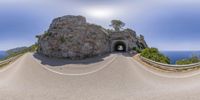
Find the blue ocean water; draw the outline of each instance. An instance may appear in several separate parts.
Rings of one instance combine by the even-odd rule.
[[[200,51],[161,51],[161,53],[170,58],[170,62],[171,64],[175,64],[177,60],[186,59],[192,57],[194,55],[199,57],[200,59]]]
[[[0,59],[1,59],[7,56],[8,54],[6,52],[2,51],[0,51]]]

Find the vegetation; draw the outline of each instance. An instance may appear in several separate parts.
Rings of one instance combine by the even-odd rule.
[[[112,20],[111,23],[110,27],[111,25],[115,30],[116,31],[120,31],[121,28],[125,26],[125,23],[119,20]]]
[[[46,31],[44,33],[44,37],[49,36],[52,34]]]
[[[63,35],[60,39],[61,43],[64,43],[66,40]]]
[[[6,62],[8,63],[2,64],[0,65],[0,69],[1,68],[9,64],[11,62]]]
[[[16,47],[18,48],[11,49],[6,51],[8,55],[13,53],[21,51],[28,48],[29,47]]]
[[[23,49],[17,50],[16,51],[16,52],[10,52],[11,50],[8,50],[9,54],[8,56],[1,60],[5,60],[19,55],[29,52],[35,52],[37,50],[38,46],[39,45],[35,44],[31,46]],[[14,49],[12,50],[14,51],[15,51]]]
[[[199,60],[198,56],[193,55],[191,58],[179,60],[177,61],[176,62],[177,65],[182,65],[189,64],[196,63],[200,62],[200,58]]]
[[[158,62],[168,64],[170,63],[170,59],[159,52],[157,48],[147,48],[143,50],[141,54],[141,56],[152,60]]]
[[[136,47],[132,47],[134,48],[132,49],[138,53],[141,53],[142,51],[142,50]]]

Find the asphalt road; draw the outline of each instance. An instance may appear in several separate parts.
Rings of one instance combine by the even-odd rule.
[[[36,55],[29,53],[21,57],[13,63],[1,70],[0,71],[0,100],[171,100],[200,100],[200,70],[196,71],[184,73],[170,73],[158,71],[145,66],[136,61],[131,57],[126,54],[112,54],[102,58],[98,58],[81,61],[67,61],[55,59],[49,59]]]

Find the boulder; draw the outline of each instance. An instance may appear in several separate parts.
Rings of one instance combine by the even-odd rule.
[[[95,56],[102,55],[109,52],[110,50],[110,46],[109,37],[105,30],[105,29],[100,26],[94,24],[90,24],[86,22],[86,18],[82,16],[77,16],[67,15],[69,16],[65,16],[54,19],[51,24],[48,30],[43,34],[39,36],[38,37],[38,46],[39,44],[38,52],[41,54],[51,57],[63,58],[76,59],[83,59],[89,57]]]

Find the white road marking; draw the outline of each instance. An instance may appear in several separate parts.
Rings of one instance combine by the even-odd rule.
[[[39,62],[39,64],[45,69],[49,71],[60,75],[69,76],[81,76],[90,74],[95,73],[103,69],[109,65],[113,62],[114,62],[114,61],[117,57],[117,55],[115,55],[109,62],[105,64],[101,67],[95,70],[89,72],[83,73],[74,74],[64,73],[57,71],[56,71],[45,66],[40,64]],[[37,62],[35,58],[34,60],[38,63],[38,60]]]

